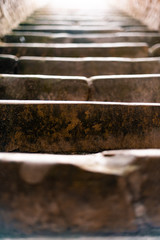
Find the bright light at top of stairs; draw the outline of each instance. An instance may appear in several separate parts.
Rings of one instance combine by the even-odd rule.
[[[68,9],[104,9],[104,8],[106,9],[111,1],[112,0],[49,0],[49,6],[50,4],[53,8]]]

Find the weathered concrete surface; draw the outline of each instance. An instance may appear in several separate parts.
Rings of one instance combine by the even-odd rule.
[[[82,76],[89,77],[97,75],[105,75],[128,74],[151,74],[160,72],[160,58],[116,58],[112,57],[104,58],[103,57],[99,58],[88,57],[84,58],[70,58],[34,57],[21,57],[18,62],[18,66],[17,73],[22,74],[38,74],[55,75]]]
[[[90,84],[90,90],[89,99],[90,101],[94,101],[125,102],[155,102],[159,103],[160,101],[160,75],[158,74],[146,74],[144,75],[123,75],[101,76],[97,76],[90,78],[89,82]]]
[[[55,33],[65,33],[76,34],[93,33],[107,33],[118,32],[122,31],[122,28],[118,27],[113,28],[111,27],[91,27],[83,27],[77,26],[75,27],[71,26],[67,27],[63,26],[62,27],[58,26],[59,27],[55,27],[48,25],[44,25],[39,26],[21,26],[23,27],[19,26],[16,30],[15,28],[13,31],[18,32],[22,31],[33,32],[38,32]]]
[[[85,152],[98,152],[106,149],[159,148],[160,146],[160,141],[159,137],[160,131],[160,125],[159,121],[160,113],[160,104],[137,104],[91,102],[75,102],[41,101],[11,101],[0,100],[0,109],[1,113],[0,118],[0,151],[37,152],[41,152],[58,153],[62,152],[66,153]]]
[[[0,73],[4,73],[9,74],[15,73],[15,72],[17,65],[17,58],[15,56],[11,55],[0,54]]]
[[[26,100],[60,100],[83,101],[88,101],[88,93],[89,91],[87,79],[83,77],[72,77],[50,76],[46,76],[38,75],[40,76],[26,75],[6,75],[0,74],[0,99]]]
[[[1,194],[0,203],[0,207],[1,213],[0,218],[2,223],[1,234],[12,234],[12,237],[23,234],[38,236],[45,236],[57,233],[62,235],[63,233],[82,234],[108,234],[112,233],[121,234],[127,233],[144,234],[150,234],[160,227],[159,207],[160,195],[158,194],[160,191],[158,183],[160,179],[159,171],[160,163],[160,150],[133,150],[107,151],[102,153],[87,155],[61,155],[4,153],[0,153],[0,168],[2,169],[0,179],[3,183],[0,187]],[[129,237],[117,237],[118,240],[133,239]],[[112,237],[108,239],[117,239]]]
[[[147,44],[143,43],[122,43],[90,44],[56,44],[34,43],[0,43],[0,54],[10,54],[18,56],[16,57],[23,56],[40,56],[63,57],[148,57],[148,48]]]

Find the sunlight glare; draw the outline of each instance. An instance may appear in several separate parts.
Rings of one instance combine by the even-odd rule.
[[[74,0],[50,0],[49,3],[53,8],[66,9],[97,9],[106,9],[110,3],[110,0],[78,0],[80,1]]]

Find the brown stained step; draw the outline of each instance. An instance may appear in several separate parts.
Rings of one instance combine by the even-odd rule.
[[[21,57],[18,62],[18,66],[17,73],[20,74],[39,74],[54,75],[77,76],[82,76],[89,77],[97,75],[106,75],[127,74],[149,74],[160,73],[160,58],[116,58],[112,57],[104,58],[103,57],[99,58],[87,57],[89,58],[68,58],[36,57]]]
[[[14,75],[0,74],[0,99],[17,100],[57,100],[80,101],[97,101],[120,102],[155,102],[159,103],[160,101],[159,90],[160,92],[160,74],[122,75],[100,76],[96,76],[91,78],[79,77],[53,76],[45,75]]]
[[[101,76],[97,76],[90,78],[89,82],[90,86],[90,91],[89,100],[92,101],[106,101],[113,102],[111,101],[118,102],[160,102],[160,74],[147,74],[143,75],[123,75]]]
[[[110,236],[109,239],[116,240],[132,240],[132,237],[121,237],[125,233],[140,233],[142,237],[147,233],[144,239],[150,239],[149,236],[160,227],[159,205],[160,197],[160,188],[157,184],[160,180],[159,170],[160,166],[160,149],[151,150],[134,150],[108,151],[100,153],[87,155],[60,155],[9,153],[0,153],[0,168],[3,169],[0,179],[3,184],[0,185],[0,190],[1,194],[0,203],[1,214],[0,218],[2,223],[1,234],[12,233],[12,237],[23,234],[27,237],[28,235],[41,236],[45,237],[47,234],[53,237],[54,234],[65,235],[69,233],[74,234],[79,233],[85,240],[85,234],[93,234],[93,236],[108,234],[116,234],[116,238]],[[72,236],[75,240],[78,237]],[[89,240],[94,239],[90,237]],[[106,235],[105,239],[108,239]]]
[[[53,155],[15,154],[8,154],[0,153],[0,168],[3,169],[0,179],[3,184],[0,185],[1,199],[0,197],[1,221],[1,235],[7,234],[13,236],[29,236],[33,234],[38,237],[57,234],[62,235],[70,233],[74,234],[79,233],[83,234],[135,232],[138,229],[135,216],[134,209],[131,202],[128,198],[128,190],[124,183],[125,179],[123,177],[112,174],[107,175],[100,172],[88,171],[81,169],[81,167],[85,168],[87,164],[95,167],[95,171],[97,166],[103,168],[100,162],[102,159],[105,164],[105,160],[101,154],[90,156],[86,155],[74,156]]]
[[[17,65],[17,60],[18,60],[16,56],[10,55],[0,54],[0,73],[13,74],[15,73]]]
[[[61,26],[56,27],[44,25],[45,26],[41,25],[43,26],[39,26],[31,27],[33,26],[28,27],[26,26],[20,27],[20,26],[16,29],[12,30],[15,32],[19,32],[23,31],[30,32],[36,32],[53,33],[65,33],[76,34],[93,33],[107,33],[118,32],[122,31],[122,28],[118,27],[111,28],[109,27],[82,27],[78,26],[74,27],[71,26],[67,27],[64,26],[60,27]]]
[[[0,99],[26,100],[65,100],[88,101],[88,93],[89,91],[87,79],[84,77],[63,77],[59,76],[25,75],[6,75],[0,74]]]
[[[159,120],[160,116],[160,104],[126,103],[85,102],[41,101],[30,101],[0,100],[0,151],[5,151],[9,152],[13,151],[24,152],[67,153],[73,153],[78,152],[83,153],[96,152],[108,149],[155,148],[160,148],[160,140],[159,136],[160,132],[160,124]]]
[[[63,57],[147,57],[148,55],[148,45],[145,43],[121,43],[91,44],[93,43],[87,44],[56,44],[34,43],[0,43],[0,54],[12,54],[18,56],[16,57],[23,56],[40,56]]]
[[[144,42],[151,46],[155,44],[160,42],[160,34],[158,33],[144,33],[146,32],[140,33],[124,33],[126,32],[119,33],[115,33],[109,34],[111,33],[105,34],[83,34],[79,35],[79,34],[76,35],[64,33],[53,34],[38,32],[40,33],[28,32],[13,32],[15,33],[6,34],[8,35],[4,36],[2,40],[9,43],[10,42],[15,43],[13,42],[22,43],[30,43],[34,42],[41,43],[107,43],[134,42]]]
[[[160,200],[160,188],[158,184],[160,176],[159,174],[160,154],[160,149],[155,150],[152,149],[148,150],[143,151],[139,150],[134,150],[122,151],[124,150],[116,151],[110,151],[103,154],[106,156],[116,158],[118,161],[118,158],[123,159],[130,157],[134,157],[134,161],[129,165],[134,168],[135,167],[138,169],[130,175],[128,175],[128,182],[131,188],[130,189],[133,194],[133,201],[135,204],[135,209],[137,213],[137,217],[141,218],[142,222],[147,225],[151,227],[155,227],[155,231],[157,228],[157,234],[152,234],[159,236],[160,216],[159,214],[160,210],[159,202]]]

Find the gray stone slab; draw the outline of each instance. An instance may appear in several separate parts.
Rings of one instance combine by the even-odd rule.
[[[0,54],[0,73],[4,73],[11,74],[15,73],[17,65],[17,58],[15,56],[11,55]]]
[[[87,101],[89,88],[88,87],[87,79],[83,77],[72,77],[50,76],[41,76],[35,75],[37,76],[29,75],[0,75],[0,99],[31,100],[60,100],[83,101]]]
[[[0,54],[10,54],[18,56],[38,56],[65,57],[147,57],[148,55],[148,48],[147,44],[143,43],[112,43],[100,44],[102,43],[95,44],[89,43],[91,44],[56,44],[34,43],[1,43],[0,46]]]
[[[63,58],[41,57],[20,57],[18,63],[18,70],[17,70],[19,74],[40,74],[55,75],[82,76],[89,77],[97,75],[105,75],[128,74],[151,74],[160,72],[160,58]]]
[[[84,102],[70,102],[48,101],[9,101],[1,100],[0,103],[0,151],[38,152],[59,153],[72,153],[79,152],[84,153],[101,151],[106,149],[159,148],[160,146],[160,141],[159,137],[160,131],[159,121],[160,113],[160,104],[124,103]]]
[[[160,75],[158,74],[147,74],[143,75],[124,75],[102,76],[96,76],[92,78],[90,78],[90,93],[89,100],[93,101],[126,102],[160,102],[160,97],[159,93],[160,89]]]

